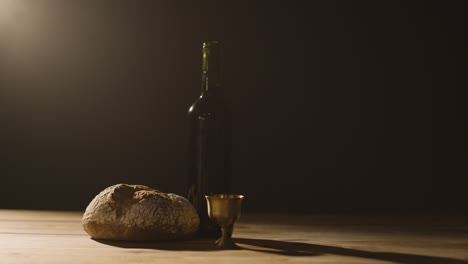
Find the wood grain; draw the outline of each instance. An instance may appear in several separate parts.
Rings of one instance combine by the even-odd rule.
[[[234,237],[241,250],[220,251],[215,248],[211,240],[195,240],[158,243],[139,243],[96,241],[89,238],[83,230],[81,224],[82,212],[61,212],[0,210],[0,264],[19,263],[69,264],[80,263],[110,263],[114,264],[127,263],[266,263],[406,263],[410,264],[427,263],[443,263],[468,264],[468,216],[438,216],[434,215],[416,216],[358,215],[243,215],[235,228]]]

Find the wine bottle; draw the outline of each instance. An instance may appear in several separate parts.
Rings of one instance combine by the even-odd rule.
[[[230,110],[222,98],[220,91],[220,61],[219,63],[220,50],[219,43],[215,41],[203,43],[201,96],[193,103],[188,112],[189,125],[188,200],[193,204],[200,217],[200,226],[198,234],[199,237],[218,237],[222,234],[220,228],[211,222],[208,217],[205,195],[210,194],[221,194],[230,192],[231,163],[231,117]]]

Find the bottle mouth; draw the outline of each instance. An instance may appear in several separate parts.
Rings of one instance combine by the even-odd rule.
[[[219,42],[217,41],[210,41],[206,42],[203,42],[203,48],[210,47],[210,46],[219,45]]]

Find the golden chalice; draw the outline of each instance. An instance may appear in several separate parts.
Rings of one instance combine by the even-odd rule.
[[[239,219],[241,210],[241,205],[244,198],[244,195],[224,194],[216,194],[212,195],[206,195],[205,197],[207,201],[208,215],[212,222],[219,225],[222,231],[222,236],[215,242],[219,247],[225,249],[234,249],[238,248],[236,244],[232,241],[233,226],[235,222]]]

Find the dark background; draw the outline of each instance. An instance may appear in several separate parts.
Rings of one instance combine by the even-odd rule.
[[[233,158],[234,192],[246,194],[245,210],[278,212],[359,211],[467,211],[467,152],[464,108],[466,71],[465,10],[459,2],[447,1],[206,1],[32,1],[5,0],[0,2],[0,208],[17,208],[83,210],[90,200],[103,188],[120,182],[145,184],[167,192],[186,194],[187,109],[200,93],[201,41],[218,40],[223,44],[223,93],[233,112]]]

